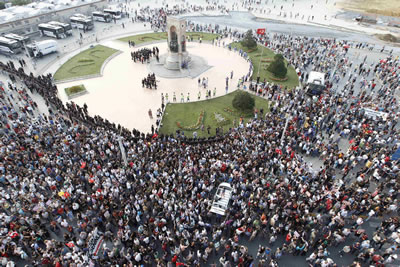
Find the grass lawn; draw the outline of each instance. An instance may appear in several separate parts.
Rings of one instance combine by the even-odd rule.
[[[263,81],[265,77],[267,81],[275,84],[279,84],[284,87],[286,86],[290,89],[296,87],[299,83],[298,76],[293,66],[289,66],[287,74],[288,79],[285,81],[276,81],[270,78],[274,77],[273,74],[266,70],[269,65],[269,61],[273,60],[275,53],[271,50],[260,45],[258,45],[257,50],[252,51],[248,52],[249,50],[241,45],[241,44],[237,42],[232,44],[232,48],[236,47],[237,49],[241,49],[246,52],[249,56],[254,68],[252,77],[253,81],[257,79],[258,72],[260,64],[261,59],[261,67],[259,75],[260,75],[260,81]],[[288,62],[285,60],[286,64]]]
[[[167,33],[165,32],[159,32],[155,33],[151,33],[135,35],[117,39],[124,42],[133,41],[135,42],[135,46],[146,42],[150,42],[162,40],[166,40],[167,38]],[[193,40],[197,41],[201,37],[203,41],[211,41],[219,36],[218,34],[209,33],[197,32],[187,32],[186,35],[193,38]]]
[[[90,48],[76,55],[70,59],[59,68],[54,75],[54,80],[58,81],[75,78],[96,74],[100,74],[101,68],[105,60],[118,51],[118,50],[100,45],[97,45],[92,48]]]
[[[73,95],[86,91],[86,89],[84,85],[82,84],[80,85],[78,85],[70,87],[64,89],[66,94],[67,94],[68,97],[72,95]]]
[[[189,127],[196,124],[199,119],[200,114],[204,111],[204,133],[201,129],[195,130],[183,130],[187,137],[192,137],[194,131],[198,132],[198,137],[208,137],[206,127],[211,126],[211,136],[215,136],[215,130],[219,125],[224,128],[224,132],[233,127],[233,121],[235,120],[237,126],[241,115],[243,115],[245,122],[252,118],[254,114],[241,114],[232,107],[232,101],[234,97],[239,91],[236,91],[229,94],[209,100],[187,103],[168,103],[163,118],[160,133],[165,134],[175,134],[177,129],[181,130],[183,129],[178,128],[177,123],[184,127]],[[264,114],[269,111],[269,105],[268,101],[260,97],[254,96],[255,100],[255,108],[259,110],[262,108],[264,109]],[[222,124],[218,124],[214,113],[218,113],[217,117],[223,118],[227,121]]]

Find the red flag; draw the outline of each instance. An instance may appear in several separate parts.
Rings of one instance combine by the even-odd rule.
[[[291,158],[292,160],[295,154],[293,150],[291,153]]]
[[[277,148],[276,148],[275,152],[280,154],[281,156],[282,154],[282,150],[281,150]]]
[[[10,233],[9,231],[9,237],[14,238],[18,237],[19,234],[15,231],[11,231]]]
[[[261,28],[257,29],[257,34],[262,35],[264,35],[266,31],[266,29],[264,28]]]
[[[158,137],[158,134],[156,133],[151,137],[154,139]]]
[[[84,169],[86,166],[86,162],[82,162],[81,165],[81,167],[79,168]]]
[[[349,144],[352,144],[354,141],[354,139],[351,139],[349,142]]]

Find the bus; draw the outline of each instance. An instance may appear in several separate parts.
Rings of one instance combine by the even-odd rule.
[[[1,53],[12,54],[16,54],[21,53],[22,49],[21,43],[19,41],[6,38],[7,37],[0,37],[0,51]]]
[[[111,16],[115,19],[119,19],[118,20],[122,18],[122,12],[117,10],[109,9],[104,9],[104,13],[109,13],[107,14],[113,15]]]
[[[61,27],[63,28],[65,33],[67,36],[71,36],[72,34],[72,27],[71,25],[67,23],[63,23],[56,21],[52,21],[48,22],[48,24]]]
[[[87,18],[80,17],[76,17],[72,16],[74,17],[70,17],[71,24],[73,28],[75,28],[80,29],[84,31],[92,30],[94,26],[93,22],[90,18],[86,17]]]
[[[21,43],[21,46],[23,46],[23,44],[27,44],[30,40],[30,38],[26,36],[22,36],[12,33],[10,33],[3,36],[8,39],[15,40]]]
[[[112,15],[108,13],[98,12],[93,12],[92,14],[93,20],[97,21],[104,22],[108,23],[112,21]]]
[[[39,24],[38,27],[42,36],[55,37],[53,38],[61,39],[66,38],[66,35],[63,28],[59,26],[52,25],[47,23],[43,23],[45,24]]]
[[[90,17],[86,15],[79,13],[76,13],[70,17],[74,17],[86,19],[90,19]]]

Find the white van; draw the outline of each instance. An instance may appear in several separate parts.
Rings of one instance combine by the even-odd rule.
[[[35,42],[28,45],[26,47],[30,56],[33,57],[41,57],[51,53],[57,52],[58,48],[58,44],[57,41],[53,40],[42,40],[44,41]]]
[[[217,214],[221,215],[225,215],[225,213],[228,208],[229,202],[231,198],[233,189],[232,188],[229,183],[221,183],[218,187],[216,194],[215,194],[213,203],[210,211]]]
[[[320,72],[312,71],[309,74],[309,75],[306,88],[308,88],[307,89],[306,93],[310,95],[321,95],[325,89],[325,74]]]

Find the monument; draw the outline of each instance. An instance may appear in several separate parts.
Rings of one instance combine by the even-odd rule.
[[[168,17],[167,20],[168,42],[168,54],[165,61],[164,66],[166,69],[173,70],[179,70],[183,68],[188,65],[190,59],[186,50],[186,20],[181,18],[172,17]]]
[[[187,24],[186,19],[174,17],[167,17],[167,53],[160,56],[159,60],[151,59],[149,69],[158,76],[166,78],[181,78],[188,77],[193,78],[197,77],[202,73],[211,68],[203,57],[188,53],[187,48],[193,47],[193,44],[189,42],[189,46],[186,42],[186,28]],[[206,45],[203,49],[207,49]]]

